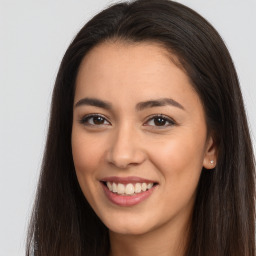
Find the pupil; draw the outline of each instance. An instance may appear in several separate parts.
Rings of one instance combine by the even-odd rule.
[[[104,123],[104,119],[102,117],[98,116],[94,117],[93,120],[94,124],[103,124]]]
[[[166,121],[166,120],[160,117],[156,118],[155,118],[154,122],[156,126],[160,126],[165,125]]]

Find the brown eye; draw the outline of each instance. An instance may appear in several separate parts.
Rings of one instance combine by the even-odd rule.
[[[167,120],[161,117],[157,117],[152,120],[154,120],[154,124],[157,126],[162,126],[166,125]]]
[[[90,115],[86,116],[80,120],[80,123],[84,125],[91,126],[95,126],[110,125],[109,121],[105,120],[107,119],[100,115],[96,115],[97,114],[93,115]]]
[[[176,124],[175,121],[174,122],[171,118],[161,115],[157,115],[152,117],[143,125],[149,126],[163,128],[175,125]]]
[[[96,116],[92,118],[93,122],[95,125],[99,125],[104,124],[104,118],[103,118],[100,116]]]

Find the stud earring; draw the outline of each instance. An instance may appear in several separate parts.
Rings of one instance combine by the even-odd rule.
[[[214,160],[211,160],[210,163],[213,164],[214,164]]]

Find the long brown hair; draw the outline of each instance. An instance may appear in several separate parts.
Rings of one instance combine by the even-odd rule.
[[[201,16],[189,8],[178,3],[166,0],[138,0],[131,2],[127,2],[116,4],[99,13],[82,28],[66,51],[60,66],[53,93],[49,129],[37,194],[29,231],[27,247],[27,255],[44,256],[67,255],[80,256],[85,255],[92,256],[107,255],[109,250],[108,230],[94,213],[81,191],[75,174],[71,150],[72,113],[76,76],[81,61],[90,50],[99,43],[109,40],[124,40],[129,43],[148,41],[159,43],[177,57],[182,68],[186,72],[204,107],[208,129],[215,134],[215,141],[218,146],[218,159],[216,168],[212,171],[203,169],[198,186],[189,238],[185,256],[255,256],[255,162],[242,97],[236,72],[232,60],[226,47],[216,30]]]

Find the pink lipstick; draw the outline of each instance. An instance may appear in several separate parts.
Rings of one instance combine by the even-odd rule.
[[[127,177],[121,177],[113,176],[111,177],[106,177],[100,180],[102,185],[103,190],[107,198],[113,203],[120,206],[132,206],[140,203],[148,198],[154,191],[158,184],[158,183],[152,180],[142,178],[133,176]]]

